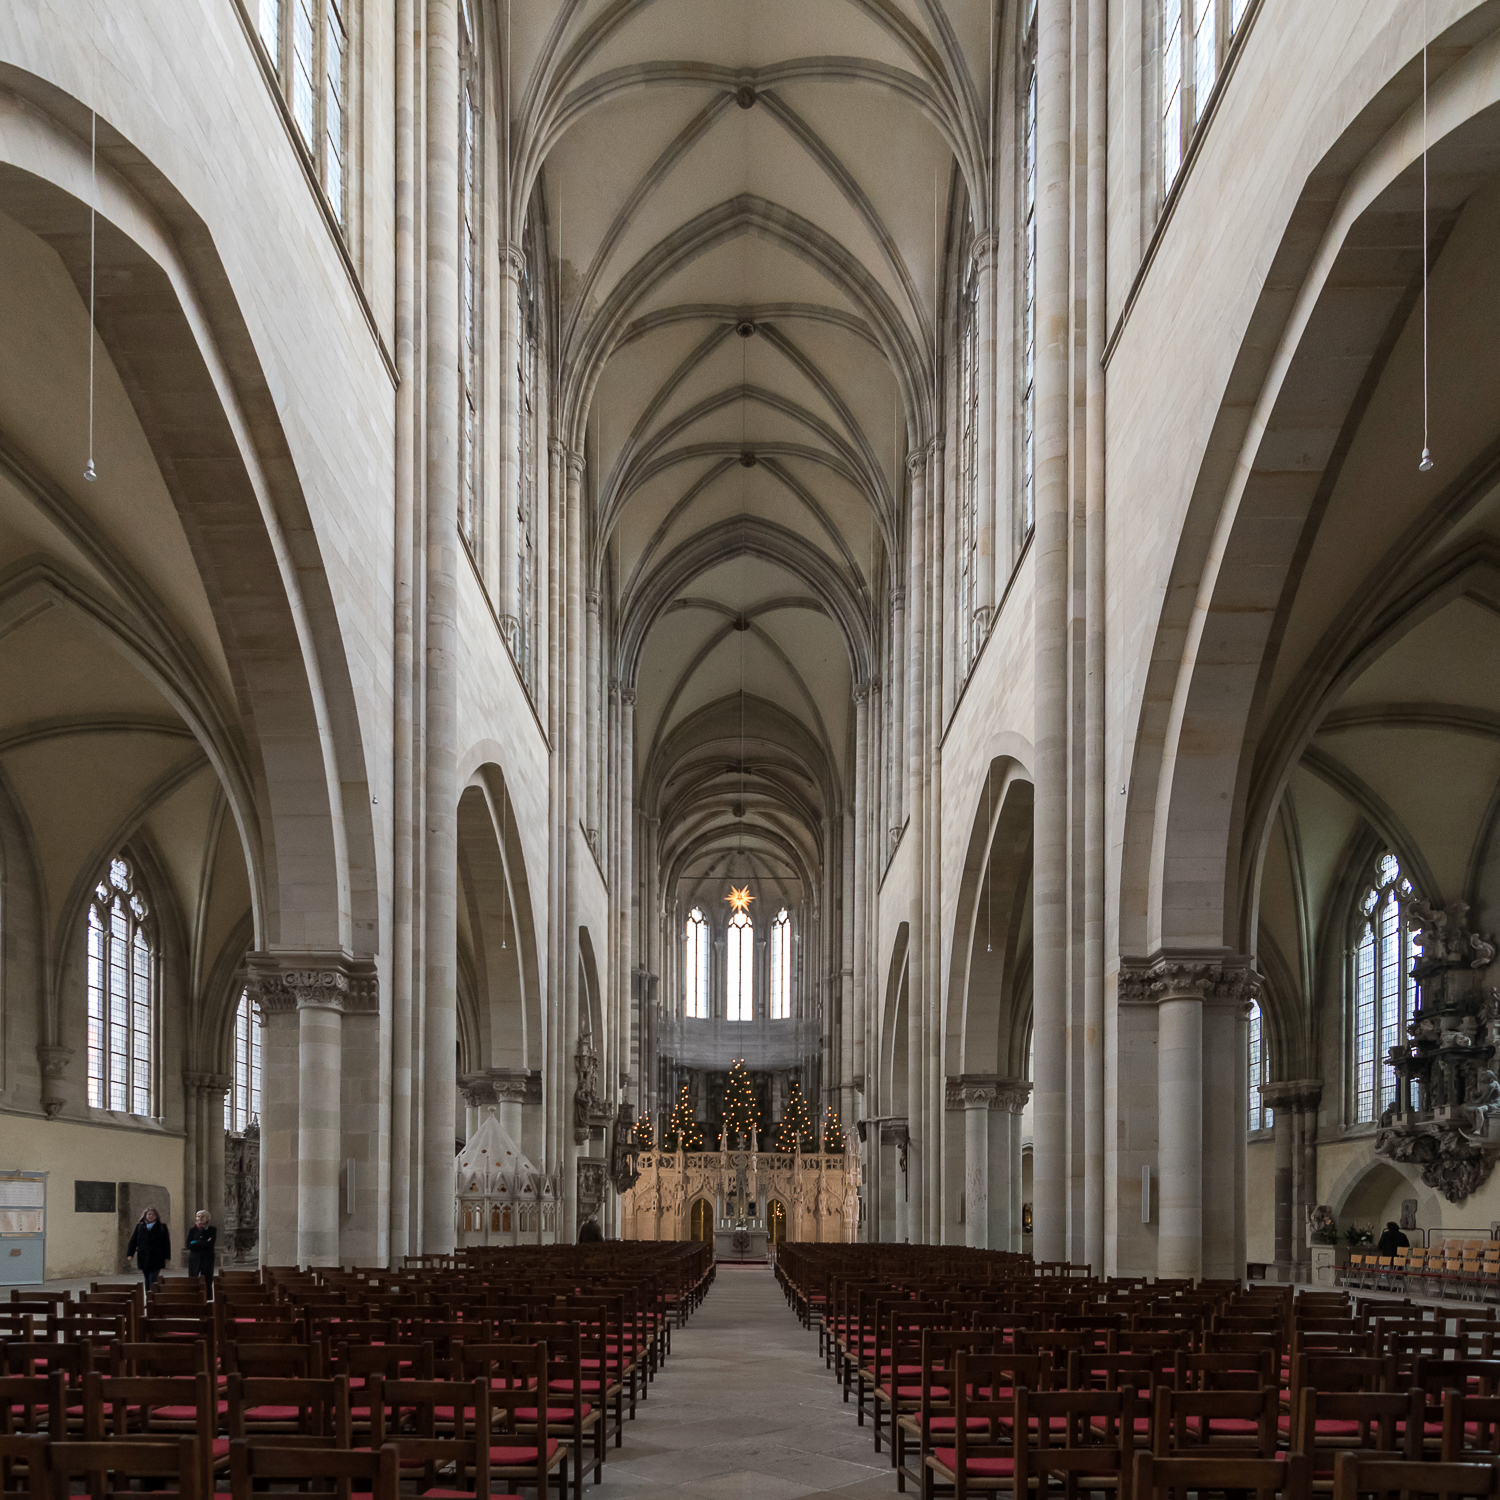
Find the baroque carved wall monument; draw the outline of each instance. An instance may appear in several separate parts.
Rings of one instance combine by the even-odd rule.
[[[1486,1182],[1500,1153],[1500,1080],[1495,1072],[1500,1029],[1500,996],[1483,982],[1497,955],[1493,942],[1467,927],[1468,905],[1460,900],[1439,911],[1422,901],[1413,901],[1406,916],[1423,949],[1411,968],[1418,995],[1405,1042],[1392,1046],[1387,1059],[1397,1079],[1395,1100],[1382,1115],[1375,1145],[1376,1154],[1420,1167],[1422,1180],[1453,1203],[1462,1203]]]

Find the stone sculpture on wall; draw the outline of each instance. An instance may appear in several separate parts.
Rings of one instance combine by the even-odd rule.
[[[1500,1082],[1495,1071],[1500,1012],[1494,988],[1486,990],[1482,977],[1497,957],[1493,941],[1468,929],[1468,904],[1457,900],[1441,910],[1413,900],[1407,918],[1423,950],[1411,970],[1419,994],[1406,1041],[1391,1047],[1388,1061],[1397,1078],[1396,1099],[1382,1115],[1375,1145],[1376,1154],[1420,1167],[1423,1182],[1460,1204],[1486,1182],[1500,1153]]]
[[[609,1108],[601,1093],[599,1083],[599,1060],[590,1035],[586,1033],[580,1035],[575,1056],[576,1083],[574,1101],[574,1142],[581,1145],[592,1139],[602,1139],[605,1128],[611,1123]]]
[[[225,1221],[220,1230],[219,1259],[221,1264],[252,1262],[256,1259],[259,1242],[259,1190],[260,1126],[258,1118],[253,1118],[242,1135],[225,1132]]]

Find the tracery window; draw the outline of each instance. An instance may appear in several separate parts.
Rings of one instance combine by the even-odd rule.
[[[770,937],[769,984],[769,1015],[771,1019],[791,1019],[791,980],[792,962],[791,945],[791,920],[787,910],[782,907],[772,925]]]
[[[749,915],[743,910],[735,913],[729,920],[726,936],[726,1014],[729,1021],[753,1021],[753,973],[754,927]]]
[[[685,1013],[688,1018],[705,1019],[709,1018],[710,938],[708,923],[701,909],[695,907],[690,911],[685,928],[685,953],[684,970],[686,977]]]
[[[238,1134],[245,1131],[252,1119],[259,1119],[262,1106],[261,1095],[262,1061],[260,1028],[247,992],[242,991],[236,1012],[231,1061],[231,1086],[225,1098],[225,1129]]]
[[[279,83],[306,152],[340,228],[345,227],[347,115],[347,0],[254,0],[255,30]]]
[[[1414,891],[1395,857],[1387,853],[1378,861],[1372,881],[1359,902],[1350,970],[1354,1121],[1372,1123],[1395,1098],[1396,1077],[1384,1060],[1391,1046],[1404,1041],[1412,1003],[1412,947],[1404,913]]]
[[[459,528],[472,550],[479,546],[478,381],[480,278],[478,250],[479,118],[477,99],[477,62],[472,17],[468,0],[460,4],[459,187],[460,288],[459,413]]]
[[[1270,1128],[1273,1122],[1273,1111],[1263,1103],[1261,1090],[1265,1080],[1268,1060],[1264,1037],[1262,1012],[1258,1003],[1252,1003],[1248,1026],[1248,1048],[1247,1059],[1249,1108],[1248,1127],[1251,1132]]]
[[[88,1096],[91,1107],[143,1115],[153,1114],[156,965],[148,905],[137,888],[132,868],[123,857],[115,857],[94,890],[87,914],[86,953]]]
[[[978,275],[976,270],[970,274],[959,308],[959,420],[960,424],[959,511],[957,535],[957,589],[956,612],[958,670],[961,679],[967,677],[977,645],[973,624],[978,554],[978,436],[979,414],[978,370]]]
[[[1038,87],[1036,61],[1036,30],[1034,15],[1025,50],[1026,64],[1023,129],[1023,176],[1022,207],[1024,255],[1022,308],[1021,407],[1022,418],[1020,504],[1018,547],[1032,533],[1035,516],[1036,478],[1036,407],[1035,374],[1036,363],[1037,245],[1036,203],[1037,195],[1037,129]]]

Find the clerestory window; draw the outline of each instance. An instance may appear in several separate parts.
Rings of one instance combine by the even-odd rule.
[[[311,164],[341,229],[346,225],[347,82],[348,42],[347,8],[352,0],[250,0],[256,33],[269,61]]]
[[[769,1001],[768,1008],[770,1019],[791,1019],[792,931],[791,919],[786,908],[782,908],[771,926],[769,972]]]
[[[710,998],[710,936],[708,923],[701,909],[695,907],[690,911],[685,928],[684,973],[686,977],[685,998],[685,1015],[691,1019],[708,1019]]]
[[[743,910],[735,913],[729,920],[726,935],[726,1013],[728,1021],[751,1021],[754,1017],[754,926],[748,914]]]

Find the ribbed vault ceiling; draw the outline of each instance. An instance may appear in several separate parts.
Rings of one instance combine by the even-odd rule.
[[[988,142],[991,7],[976,0],[744,0],[709,5],[702,0],[511,0],[508,64],[521,115],[512,152],[520,201],[537,188],[560,278],[558,428],[566,443],[589,454],[594,510],[589,583],[614,601],[617,641],[606,671],[637,691],[636,770],[642,798],[662,815],[661,867],[670,880],[756,871],[794,897],[820,873],[822,820],[841,811],[851,750],[851,687],[876,669],[875,624],[900,530],[905,454],[931,435],[935,306],[950,199],[979,183]]]

